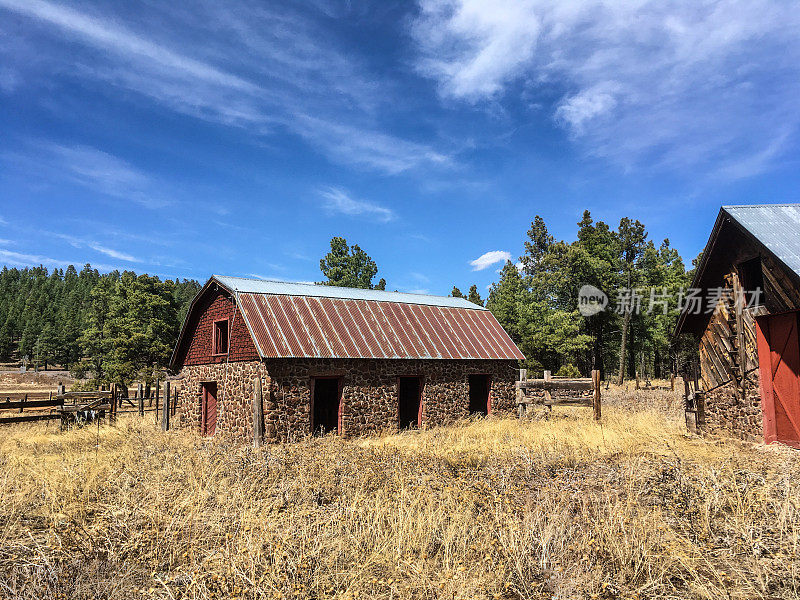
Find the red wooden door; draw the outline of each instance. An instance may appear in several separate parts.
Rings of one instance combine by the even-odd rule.
[[[202,384],[203,391],[202,396],[201,433],[203,435],[210,436],[214,435],[217,421],[217,386],[216,382],[212,382]]]
[[[800,448],[800,334],[798,334],[798,313],[793,312],[758,318],[757,323],[757,332],[764,432],[765,442],[770,443],[776,441]]]

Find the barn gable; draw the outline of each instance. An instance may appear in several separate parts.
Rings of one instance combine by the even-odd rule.
[[[171,369],[176,370],[185,365],[213,364],[227,362],[258,360],[259,355],[246,324],[236,305],[234,296],[226,289],[220,286],[213,280],[209,280],[192,302],[184,323],[171,360]],[[214,324],[222,321],[227,323],[229,352],[214,352]]]

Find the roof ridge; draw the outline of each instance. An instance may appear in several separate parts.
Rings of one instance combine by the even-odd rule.
[[[234,276],[212,275],[211,278],[233,292],[238,293],[280,296],[306,296],[363,300],[375,302],[388,302],[457,308],[484,311],[489,310],[481,305],[470,302],[467,298],[440,295],[346,287],[321,284],[239,277]]]
[[[800,207],[800,203],[765,203],[763,204],[752,204],[730,205],[723,205],[722,208],[727,210],[733,208],[755,208],[778,207]]]
[[[437,294],[431,294],[416,292],[406,292],[386,290],[380,290],[372,288],[361,288],[346,286],[339,286],[329,285],[322,283],[274,279],[233,276],[212,274],[215,279],[222,277],[229,279],[237,279],[247,281],[260,282],[279,283],[315,287],[319,289],[333,288],[343,290],[367,291],[374,292],[394,293],[413,296],[419,296],[433,298],[453,298],[453,296],[448,296]]]

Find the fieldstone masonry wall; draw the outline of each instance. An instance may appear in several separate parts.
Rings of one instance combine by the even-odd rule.
[[[202,396],[202,382],[217,382],[217,433],[252,440],[252,401],[256,377],[260,376],[262,381],[262,390],[268,390],[270,386],[270,379],[265,367],[260,361],[241,361],[224,364],[216,364],[185,366],[181,371],[178,405],[176,409],[178,417],[178,426],[189,427],[199,431],[200,427]]]
[[[744,440],[759,441],[763,440],[763,422],[758,369],[749,373],[744,383],[744,390],[738,389],[734,382],[730,382],[705,394],[706,431],[714,435],[733,436]]]
[[[181,425],[198,428],[200,422],[201,382],[217,380],[220,403],[217,431],[252,439],[252,408],[253,378],[260,374],[264,393],[265,438],[272,442],[293,440],[310,435],[311,378],[335,376],[343,378],[341,429],[344,436],[358,435],[397,428],[398,378],[402,376],[419,376],[423,377],[422,409],[422,427],[445,424],[468,415],[469,398],[467,376],[471,374],[487,374],[491,376],[491,414],[515,414],[516,408],[514,385],[517,373],[515,361],[469,360],[432,360],[268,359],[262,363],[251,361],[219,365],[185,366],[182,370],[180,401]]]

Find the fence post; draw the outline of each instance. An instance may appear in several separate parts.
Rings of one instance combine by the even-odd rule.
[[[601,393],[600,370],[592,370],[591,374],[593,387],[593,400],[594,420],[600,421],[601,417]]]
[[[544,397],[545,403],[548,407],[548,412],[552,412],[552,397],[551,393],[549,389],[545,388],[544,393]],[[543,375],[544,381],[551,381],[551,370],[545,370]]]
[[[179,396],[179,390],[177,385],[176,384],[173,395],[173,399],[171,407],[172,416],[175,416],[176,413]]]
[[[170,409],[170,382],[165,380],[164,387],[164,395],[162,417],[161,425],[163,431],[169,431]]]
[[[253,434],[253,442],[254,448],[258,448],[262,446],[263,442],[263,416],[262,387],[261,379],[260,375],[256,377],[252,402]]]
[[[143,386],[140,382],[137,387],[138,410],[139,416],[144,416],[144,405],[143,390]]]
[[[160,381],[158,376],[157,376],[155,384],[154,397],[155,413],[155,417],[157,424],[159,417],[159,407],[160,385]]]
[[[111,394],[109,402],[109,424],[116,423],[116,415],[117,409],[115,391],[115,384],[112,383],[109,387]]]

